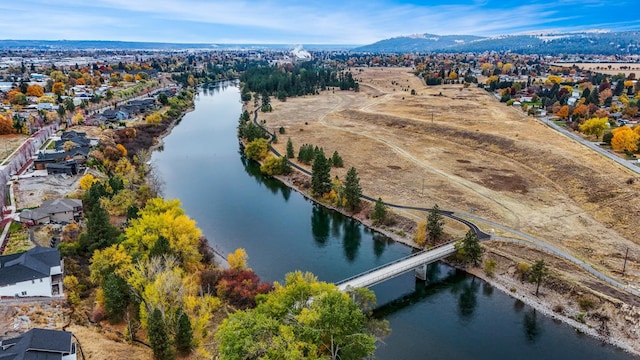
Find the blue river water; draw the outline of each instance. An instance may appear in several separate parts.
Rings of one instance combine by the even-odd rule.
[[[221,83],[204,89],[196,96],[195,107],[165,139],[163,148],[152,155],[152,162],[163,180],[165,197],[180,199],[188,215],[195,219],[212,246],[225,255],[240,247],[245,249],[249,255],[248,265],[265,281],[283,281],[285,273],[297,270],[313,272],[321,281],[335,282],[409,254],[412,250],[372,231],[347,217],[317,205],[275,180],[261,176],[258,166],[242,157],[236,135],[236,128],[241,110],[239,89],[232,83]],[[630,359],[634,357],[540,314],[528,306],[498,291],[483,281],[442,264],[434,264],[429,267],[429,282],[417,282],[413,274],[406,274],[373,287],[379,307],[375,315],[389,319],[392,332],[376,350],[376,359]]]

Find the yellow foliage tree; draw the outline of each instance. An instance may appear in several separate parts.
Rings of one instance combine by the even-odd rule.
[[[158,112],[156,112],[152,114],[146,116],[145,121],[148,124],[160,124],[163,118],[161,114]]]
[[[73,306],[77,306],[80,302],[79,291],[79,282],[76,276],[72,275],[66,275],[63,280],[63,286],[65,290],[67,296],[67,300],[69,304]]]
[[[634,131],[627,126],[623,126],[612,130],[613,136],[611,143],[612,148],[617,151],[623,151],[634,152],[638,150],[637,144],[640,138],[640,134]]]
[[[126,75],[125,73],[124,80],[127,82],[134,82],[134,76],[130,74],[127,73]]]
[[[417,245],[422,246],[426,243],[427,237],[427,232],[426,221],[420,221],[417,226],[416,233],[414,237],[414,241]]]
[[[546,80],[545,83],[548,84],[555,84],[553,83],[559,84],[563,82],[563,78],[561,76],[553,75],[549,75]]]
[[[121,144],[117,144],[116,147],[121,153],[123,157],[126,157],[127,155],[127,151],[125,147]]]
[[[77,111],[72,118],[72,123],[75,125],[82,124],[84,121],[84,117],[81,111]]]
[[[198,251],[199,240],[202,235],[200,229],[196,227],[196,223],[186,215],[181,207],[180,201],[176,199],[166,201],[161,198],[148,199],[146,206],[140,212],[140,217],[131,221],[125,232],[126,238],[123,244],[134,258],[147,259],[150,251],[160,235],[168,239],[171,249],[178,257],[184,269],[193,270],[198,268],[202,256]]]
[[[85,191],[89,189],[96,181],[99,181],[91,174],[86,174],[80,179],[79,184],[80,188]]]
[[[132,269],[132,258],[131,258],[122,244],[115,244],[102,250],[95,250],[91,259],[91,263],[89,267],[90,271],[90,280],[97,284],[102,284],[108,274],[114,273],[119,276],[126,279],[129,273]]]
[[[588,135],[596,135],[596,140],[602,136],[604,132],[608,127],[608,118],[593,118],[584,122],[583,124],[579,125],[579,130],[584,133]]]
[[[267,140],[263,138],[259,138],[252,141],[248,143],[244,150],[245,155],[251,159],[258,161],[264,159],[268,154],[268,145]]]
[[[248,257],[246,251],[242,248],[237,248],[234,252],[227,255],[227,260],[231,269],[241,270],[246,268],[247,262]]]

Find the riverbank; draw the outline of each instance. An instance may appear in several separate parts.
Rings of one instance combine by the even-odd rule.
[[[608,309],[608,315],[594,312],[591,316],[587,316],[587,312],[580,309],[579,300],[574,296],[566,296],[557,292],[549,286],[542,285],[539,296],[535,296],[535,285],[518,280],[513,270],[516,266],[512,259],[505,258],[504,254],[496,253],[489,247],[484,246],[487,254],[498,263],[496,272],[491,277],[480,267],[469,268],[449,263],[451,265],[483,280],[504,293],[530,306],[543,315],[566,324],[570,326],[580,333],[586,334],[598,340],[619,348],[629,353],[640,356],[640,343],[638,339],[640,332],[640,308],[632,305],[626,306],[607,298],[600,299]],[[407,236],[401,236],[396,232],[386,228],[374,226],[370,220],[365,217],[350,213],[345,210],[317,200],[308,193],[300,184],[302,179],[309,176],[294,170],[293,175],[280,175],[274,176],[282,183],[311,201],[324,207],[338,212],[395,241],[417,249],[421,249]],[[627,316],[616,316],[614,308],[620,308]],[[553,255],[544,254],[545,260]],[[555,281],[566,281],[556,277]]]

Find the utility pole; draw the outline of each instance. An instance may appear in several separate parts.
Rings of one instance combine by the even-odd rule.
[[[622,274],[624,276],[626,268],[626,265],[628,257],[629,248],[627,247],[625,256],[623,265]]]

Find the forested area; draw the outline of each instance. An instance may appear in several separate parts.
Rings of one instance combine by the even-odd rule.
[[[341,90],[350,90],[359,91],[359,86],[355,79],[350,71],[342,71],[335,69],[331,69],[323,68],[313,61],[291,64],[285,64],[281,66],[261,66],[258,64],[252,64],[242,73],[240,80],[245,84],[243,88],[243,93],[252,92],[276,97],[280,100],[284,100],[288,97],[308,95],[312,95],[325,90],[329,87],[339,88]]]

